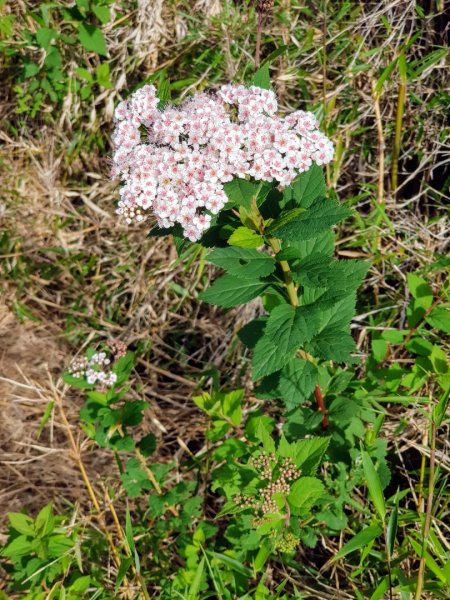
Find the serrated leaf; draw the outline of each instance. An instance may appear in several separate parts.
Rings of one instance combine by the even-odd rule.
[[[324,484],[318,479],[314,477],[302,477],[294,482],[291,487],[291,491],[287,499],[293,513],[299,515],[308,513],[321,497],[324,492]]]
[[[280,371],[279,388],[280,394],[289,411],[296,406],[307,400],[312,393],[317,382],[318,372],[316,366],[309,361],[299,358],[294,358]]]
[[[260,185],[249,181],[245,179],[235,178],[233,180],[224,184],[224,190],[229,200],[227,204],[227,208],[244,206],[246,209],[251,210],[253,198],[256,198],[261,187]]]
[[[267,283],[256,280],[246,280],[228,275],[224,275],[216,280],[210,288],[200,294],[200,298],[207,303],[214,304],[226,308],[246,303],[260,295],[267,286]]]
[[[443,307],[435,307],[431,312],[426,318],[426,322],[434,328],[446,333],[450,333],[450,309]]]
[[[325,360],[333,360],[339,363],[350,361],[350,354],[355,351],[356,346],[351,334],[334,326],[330,326],[322,330],[319,335],[315,337],[305,345],[307,351],[317,358]]]
[[[319,254],[331,257],[334,251],[334,243],[335,237],[333,231],[326,231],[317,236],[308,240],[302,240],[295,242],[291,242],[284,244],[282,250],[277,256],[278,259],[291,261],[303,259],[313,254]]]
[[[304,474],[311,475],[316,471],[321,461],[323,456],[327,449],[330,442],[331,437],[317,437],[309,439],[300,440],[295,443],[295,464]]]
[[[253,249],[232,247],[230,248],[216,248],[208,255],[207,260],[213,264],[224,269],[231,275],[244,279],[253,279],[265,277],[271,274],[275,268],[275,260],[267,254]]]
[[[323,170],[321,167],[314,163],[306,172],[301,173],[291,185],[293,198],[298,206],[303,208],[307,208],[316,200],[323,197],[326,192],[326,185]]]
[[[79,27],[78,34],[80,42],[85,49],[103,56],[107,56],[107,49],[105,39],[101,30],[96,26],[86,23],[82,23]]]
[[[319,319],[315,307],[293,307],[287,304],[282,304],[274,309],[269,316],[263,336],[257,343],[254,350],[253,363],[253,380],[257,379],[281,369],[303,343],[311,339],[318,329]]]
[[[20,513],[7,513],[8,518],[10,522],[11,527],[20,533],[25,535],[32,536],[34,535],[33,520],[32,518],[24,514]]]
[[[295,241],[313,238],[320,234],[335,224],[351,215],[351,211],[345,207],[329,199],[318,199],[306,210],[286,224],[274,229],[273,234],[280,239],[288,241]]]
[[[244,248],[257,248],[264,243],[262,236],[258,234],[254,231],[246,227],[242,226],[237,228],[232,234],[228,240],[228,245]]]

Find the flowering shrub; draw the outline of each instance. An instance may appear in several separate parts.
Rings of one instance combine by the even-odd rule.
[[[226,204],[228,199],[223,185],[237,177],[244,178],[248,176],[257,181],[276,182],[283,186],[289,185],[299,173],[307,171],[314,162],[319,165],[327,163],[333,158],[333,145],[317,128],[319,124],[313,114],[298,110],[283,118],[277,116],[277,100],[274,92],[256,86],[224,85],[214,94],[199,93],[176,107],[169,106],[159,109],[155,86],[145,85],[117,107],[115,114],[116,125],[113,137],[115,149],[113,174],[122,176],[125,182],[120,192],[121,198],[117,212],[123,215],[128,222],[145,220],[151,210],[160,228],[169,228],[178,223],[189,240],[197,241],[210,226],[212,219]]]

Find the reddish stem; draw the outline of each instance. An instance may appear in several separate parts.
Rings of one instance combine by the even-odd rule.
[[[256,44],[255,55],[255,65],[257,69],[260,67],[260,53],[261,45],[262,23],[262,13],[258,11],[257,30]]]
[[[320,388],[318,384],[316,384],[314,394],[318,409],[322,414],[322,429],[327,429],[329,425],[327,410],[325,406],[324,399],[323,395]]]

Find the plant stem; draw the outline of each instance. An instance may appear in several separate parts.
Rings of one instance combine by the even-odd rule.
[[[395,134],[392,153],[391,185],[391,191],[393,196],[395,196],[398,183],[398,162],[400,153],[402,126],[406,93],[406,81],[401,80],[399,87],[397,105],[396,119]]]
[[[317,383],[314,390],[314,394],[318,409],[322,414],[322,429],[327,429],[329,425],[327,410],[324,402],[324,398],[320,388]]]
[[[255,67],[258,69],[260,66],[260,59],[261,43],[262,25],[262,21],[263,17],[262,14],[263,13],[258,10],[257,23],[257,34],[256,38],[255,57]]]
[[[425,554],[429,535],[434,494],[435,453],[436,447],[436,425],[432,409],[432,404],[430,400],[431,437],[430,442],[430,459],[428,485],[428,490],[427,505],[424,525],[423,529],[422,550],[420,560],[415,596],[415,600],[420,600],[424,582],[425,560]]]
[[[291,305],[295,307],[299,306],[297,291],[291,276],[291,271],[288,262],[284,260],[277,260],[282,270],[286,288]],[[268,241],[270,246],[276,255],[281,251],[281,245],[279,240],[275,238],[269,238]]]
[[[378,141],[378,187],[377,200],[379,204],[384,204],[384,180],[385,158],[385,144],[380,105],[380,99],[381,93],[377,91],[375,82],[373,82],[373,94],[375,117]]]

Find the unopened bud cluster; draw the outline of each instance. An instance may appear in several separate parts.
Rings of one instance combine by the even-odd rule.
[[[224,207],[228,199],[223,185],[237,177],[271,182],[275,181],[282,186],[288,186],[300,173],[308,170],[314,162],[320,165],[330,162],[333,156],[333,146],[329,139],[318,130],[318,122],[313,114],[298,110],[282,118],[276,115],[278,105],[275,93],[258,86],[223,85],[215,94],[198,93],[180,105],[158,108],[159,102],[154,85],[145,85],[117,106],[115,114],[114,147],[112,176],[122,176],[124,184],[121,189],[117,212],[125,217],[126,222],[142,222],[153,214],[160,228],[169,228],[177,224],[181,225],[184,236],[196,242],[210,226],[212,217]]]
[[[88,384],[99,384],[106,387],[111,387],[117,382],[117,374],[111,371],[111,361],[105,352],[97,352],[89,359],[86,357],[76,358],[67,369],[75,378],[85,378]]]
[[[253,509],[257,515],[253,524],[257,527],[261,520],[261,516],[280,512],[276,500],[276,494],[289,495],[290,491],[290,483],[300,476],[300,470],[296,468],[295,464],[291,458],[284,458],[280,464],[275,454],[263,453],[250,459],[249,463],[259,472],[261,481],[269,481],[263,487],[259,489],[257,496],[246,496],[242,494],[236,495],[234,499],[235,503],[241,506]]]
[[[274,545],[274,549],[280,552],[285,553],[292,553],[296,548],[299,544],[299,540],[292,532],[288,531],[279,532],[275,530],[271,531],[272,540]]]

